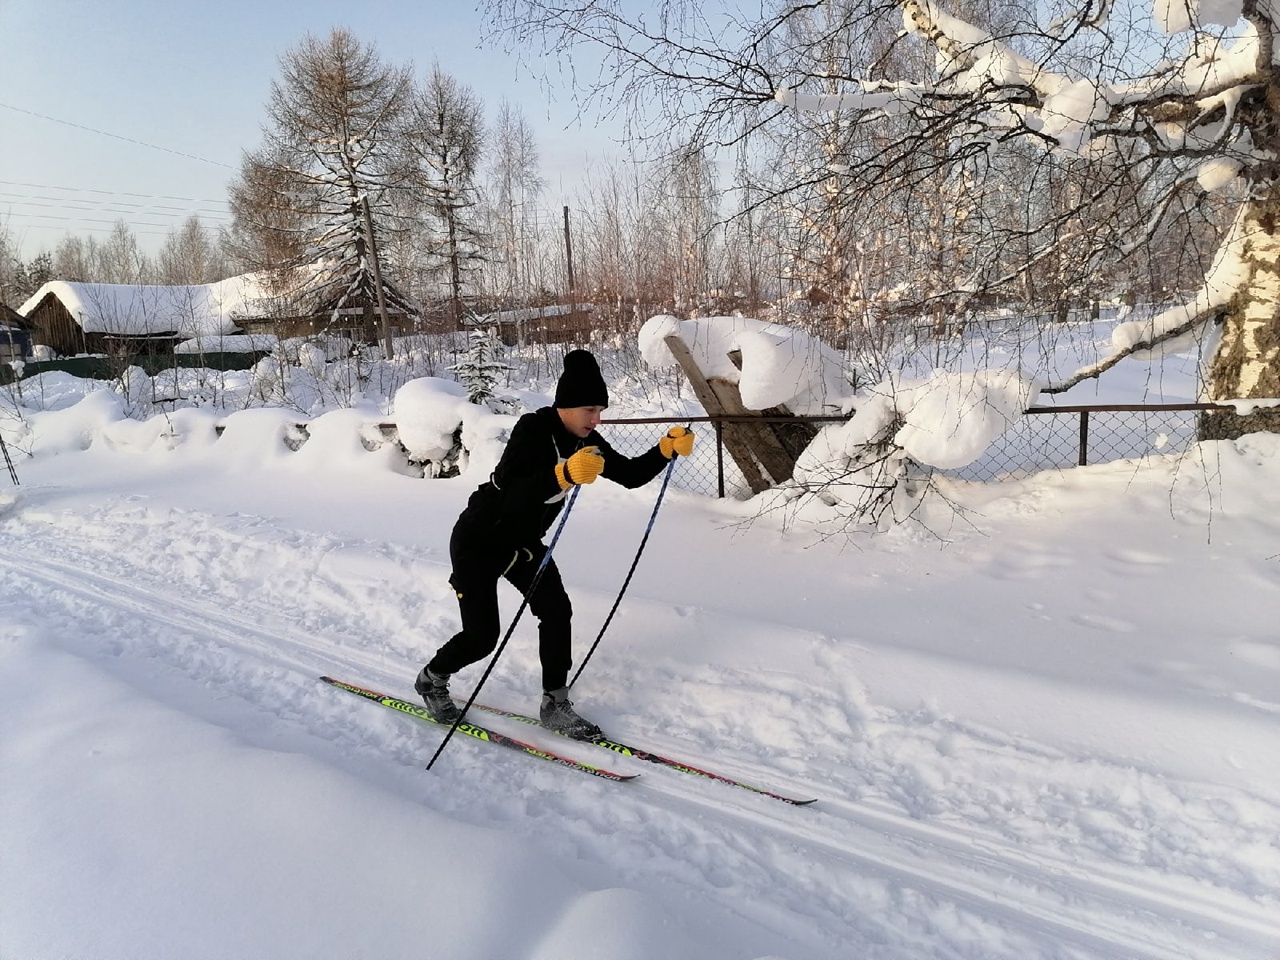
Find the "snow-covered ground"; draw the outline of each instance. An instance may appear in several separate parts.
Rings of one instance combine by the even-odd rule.
[[[802,808],[494,719],[492,728],[640,778],[617,785],[458,736],[429,773],[423,771],[443,731],[317,682],[326,673],[411,698],[413,674],[458,624],[448,579],[447,533],[484,467],[445,481],[406,477],[390,451],[360,444],[361,411],[332,411],[311,422],[311,439],[294,452],[281,439],[298,412],[187,410],[145,421],[123,419],[117,395],[101,391],[0,423],[14,442],[21,486],[0,486],[0,949],[3,960],[157,960],[213,958],[651,958],[1276,960],[1280,942],[1280,437],[1201,445],[1186,457],[1124,461],[989,486],[951,482],[919,523],[875,535],[852,531],[818,502],[721,501],[669,491],[630,591],[574,693],[581,711],[623,739],[817,804]],[[594,640],[642,537],[659,485],[628,492],[603,481],[581,491],[556,554],[575,605],[578,649]],[[484,700],[528,713],[539,691],[534,623],[523,622],[485,689]],[[615,408],[653,410],[614,383]],[[462,694],[480,677],[479,664],[458,678]]]

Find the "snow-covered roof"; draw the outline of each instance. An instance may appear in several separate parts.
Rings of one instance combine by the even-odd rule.
[[[214,336],[236,332],[240,319],[261,314],[261,302],[268,297],[261,274],[247,274],[208,284],[181,286],[103,284],[56,281],[45,282],[17,311],[26,317],[49,295],[55,296],[86,332],[130,336],[176,332],[185,337]]]

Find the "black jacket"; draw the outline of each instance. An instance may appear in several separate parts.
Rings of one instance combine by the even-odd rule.
[[[585,438],[577,438],[565,428],[555,408],[545,407],[518,419],[499,463],[489,479],[473,493],[457,524],[500,546],[517,546],[541,540],[562,509],[564,495],[555,476],[554,467],[583,447],[596,446],[604,458],[603,476],[628,488],[639,487],[656,477],[669,462],[656,445],[639,457],[631,458],[618,453],[594,430]]]

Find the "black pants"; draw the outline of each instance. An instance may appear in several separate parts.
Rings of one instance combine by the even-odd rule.
[[[450,675],[492,653],[500,638],[500,617],[497,588],[499,579],[504,578],[528,598],[528,609],[539,621],[539,648],[544,690],[554,690],[566,686],[571,665],[571,627],[572,607],[553,559],[549,561],[532,596],[528,593],[547,548],[540,541],[517,548],[495,542],[468,524],[457,524],[450,539],[450,552],[453,570],[450,580],[459,603],[463,628],[439,649],[427,666],[437,675]]]

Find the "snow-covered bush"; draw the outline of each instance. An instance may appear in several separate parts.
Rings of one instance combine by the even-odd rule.
[[[129,366],[121,374],[115,385],[123,400],[123,405],[126,416],[137,418],[145,418],[152,411],[155,394],[150,376],[139,366]]]
[[[270,354],[262,358],[251,370],[249,403],[290,407],[308,415],[317,415],[331,409],[353,406],[362,399],[367,367],[359,351],[354,349],[350,340],[339,337],[307,337],[280,341]]]
[[[792,484],[816,494],[829,504],[846,508],[851,518],[876,523],[906,519],[928,487],[930,468],[952,469],[972,463],[1034,402],[1039,385],[1015,372],[986,370],[966,374],[939,370],[925,380],[889,379],[858,396],[856,413],[848,421],[825,428],[797,460]]]
[[[400,440],[410,461],[423,464],[424,475],[431,477],[444,477],[456,475],[465,468],[466,451],[462,443],[463,423],[463,407],[469,405],[467,389],[457,382],[427,377],[409,381],[395,392],[393,411]]]

